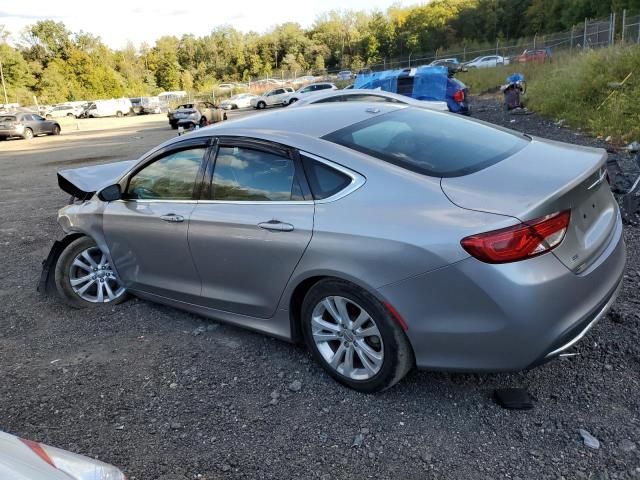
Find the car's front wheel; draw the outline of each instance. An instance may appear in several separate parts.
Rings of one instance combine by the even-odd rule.
[[[52,130],[51,134],[55,136],[60,135],[61,130],[59,125],[54,125],[53,129]]]
[[[257,103],[257,107],[258,109],[262,109],[266,108],[266,103],[262,101],[261,101]]]
[[[303,302],[301,314],[303,331],[305,341],[313,356],[330,375],[339,382],[356,390],[367,393],[381,391],[391,387],[406,375],[414,365],[413,351],[402,329],[382,303],[375,297],[366,291],[350,283],[339,280],[329,279],[318,282],[307,294]]]
[[[75,308],[93,307],[106,304],[116,304],[126,300],[126,291],[116,277],[107,257],[90,237],[80,237],[69,244],[63,251],[57,261],[55,271],[55,282],[58,293],[66,303]]]

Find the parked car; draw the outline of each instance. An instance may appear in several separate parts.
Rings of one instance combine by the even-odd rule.
[[[335,91],[330,90],[321,92],[306,96],[297,102],[291,105],[291,108],[301,107],[307,105],[313,105],[329,103],[346,102],[365,102],[370,103],[381,102],[385,102],[402,104],[442,111],[449,111],[447,103],[443,101],[417,100],[407,96],[380,90],[352,89],[345,91],[344,89]]]
[[[283,100],[284,105],[289,105],[298,101],[302,97],[308,94],[321,91],[322,90],[337,90],[337,87],[333,83],[325,82],[320,82],[307,85],[301,88],[294,92],[287,95]]]
[[[380,391],[393,385],[413,367],[465,371],[506,371],[526,369],[555,358],[584,336],[612,305],[622,284],[626,258],[621,217],[606,176],[607,151],[542,140],[457,115],[393,103],[343,102],[249,116],[172,139],[135,160],[60,171],[58,184],[78,200],[60,209],[57,220],[66,234],[43,264],[41,290],[53,287],[67,303],[75,308],[104,306],[110,311],[130,294],[294,341],[304,341],[315,359],[335,379],[361,392]]]
[[[235,85],[232,83],[220,83],[217,88],[221,90],[231,90],[235,88]]]
[[[125,476],[118,468],[91,458],[33,441],[23,439],[0,431],[0,478],[10,480],[126,480]]]
[[[180,126],[188,129],[196,126],[203,127],[207,125],[222,121],[227,119],[227,115],[223,110],[211,103],[206,101],[182,104],[174,111],[168,112],[168,117],[171,128],[176,129]]]
[[[12,137],[20,137],[29,140],[38,135],[44,134],[55,135],[59,135],[61,131],[60,124],[54,120],[48,120],[34,113],[17,113],[9,115],[0,115],[0,140],[5,140]]]
[[[463,64],[467,69],[480,68],[490,68],[495,67],[501,65],[507,65],[510,63],[508,58],[497,55],[490,55],[486,56],[481,56]]]
[[[166,101],[163,100],[159,97],[140,97],[135,104],[132,99],[133,108],[133,112],[140,115],[145,114],[160,113],[168,111],[169,107]]]
[[[83,113],[84,109],[82,106],[75,106],[67,104],[64,104],[55,106],[51,109],[45,113],[45,118],[49,119],[54,118],[61,118],[66,117],[77,118]]]
[[[345,70],[338,72],[337,77],[338,80],[350,80],[354,77],[352,71],[348,70]]]
[[[256,95],[247,93],[235,95],[221,102],[219,106],[223,109],[228,110],[251,107],[251,100],[258,97]]]
[[[514,61],[519,63],[538,62],[543,62],[551,60],[551,54],[550,49],[525,49],[521,55],[515,57]]]
[[[356,85],[361,89],[375,90],[379,89],[387,91],[391,90],[395,93],[409,97],[417,100],[444,101],[451,112],[470,116],[471,112],[468,95],[468,87],[453,75],[450,69],[441,66],[437,67],[424,66],[412,69],[391,70],[361,75],[356,79]]]
[[[433,61],[428,65],[431,66],[443,66],[447,67],[451,65],[460,65],[460,63],[458,59],[454,57],[450,58],[448,58],[438,59]]]
[[[120,98],[122,99],[100,100],[92,101],[81,115],[91,118],[97,118],[114,116],[118,117],[122,117],[132,112],[133,108],[131,100],[127,98]]]
[[[284,105],[286,98],[295,90],[291,87],[280,87],[272,90],[260,96],[255,97],[250,99],[250,105],[257,109],[263,109],[269,106],[280,105]]]

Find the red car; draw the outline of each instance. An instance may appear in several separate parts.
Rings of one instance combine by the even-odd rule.
[[[520,63],[537,62],[543,62],[551,60],[551,55],[549,49],[527,49],[520,55],[515,58],[515,62],[516,61]]]

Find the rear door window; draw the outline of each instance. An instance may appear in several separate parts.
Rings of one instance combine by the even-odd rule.
[[[324,139],[333,142],[412,171],[435,177],[452,177],[465,175],[485,168],[504,159],[525,147],[529,141],[527,137],[481,123],[451,115],[411,107],[374,117],[326,135]]]
[[[219,148],[214,167],[212,186],[212,199],[227,201],[284,201],[303,200],[301,188],[296,178],[295,165],[293,160],[265,151],[243,147],[224,146]]]

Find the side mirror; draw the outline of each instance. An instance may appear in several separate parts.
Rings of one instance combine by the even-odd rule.
[[[121,199],[122,195],[121,188],[119,184],[115,184],[107,187],[101,190],[98,194],[98,198],[103,201],[109,202]]]

